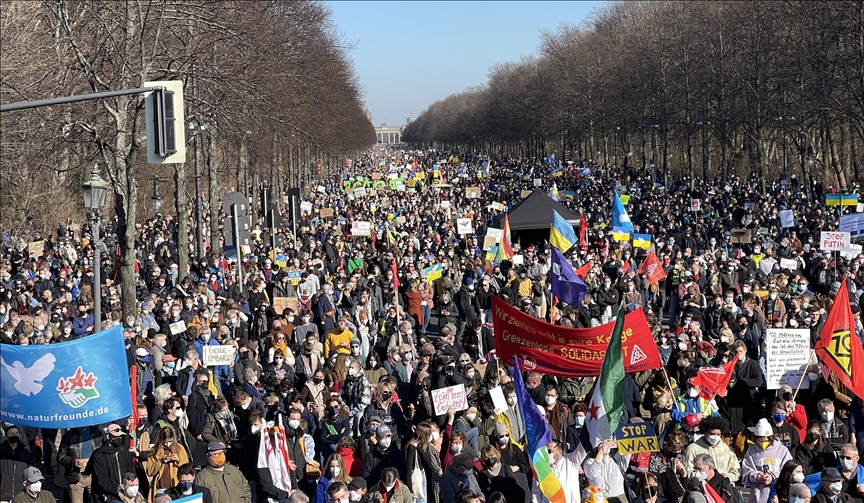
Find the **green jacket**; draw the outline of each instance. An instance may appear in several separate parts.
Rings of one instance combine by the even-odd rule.
[[[239,470],[234,465],[224,464],[223,471],[219,471],[209,466],[202,469],[196,477],[195,484],[209,489],[211,493],[213,503],[252,503],[250,489],[248,483]]]

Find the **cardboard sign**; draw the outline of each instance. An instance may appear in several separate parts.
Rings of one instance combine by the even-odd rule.
[[[494,262],[497,255],[498,250],[499,246],[495,245],[490,247],[484,257],[484,260],[491,261],[489,262]]]
[[[505,397],[503,393],[503,389],[500,385],[493,388],[489,389],[489,394],[492,399],[495,413],[499,414],[506,411],[508,407]]]
[[[795,271],[798,267],[798,263],[796,260],[781,258],[780,261],[780,269],[788,269],[791,271]]]
[[[480,197],[480,187],[474,186],[470,186],[466,188],[466,197],[470,199],[476,199]]]
[[[472,226],[471,219],[467,218],[460,218],[456,220],[457,226],[457,234],[461,235],[465,235],[472,234],[473,230]]]
[[[374,181],[381,180],[382,176],[382,173],[378,172],[373,172],[371,176],[371,179]]]
[[[496,243],[496,239],[492,236],[487,235],[484,239],[483,246],[482,250],[483,249],[484,251],[489,250],[493,245],[494,247]]]
[[[767,329],[765,344],[766,381],[768,389],[779,389],[782,385],[787,384],[795,388],[806,369],[810,356],[810,329]]]
[[[488,229],[487,230],[487,236],[492,237],[494,238],[496,243],[500,242],[501,237],[502,239],[503,233],[503,229],[490,228]]]
[[[300,205],[300,209],[302,213],[310,214],[312,212],[313,206],[311,202],[307,201],[302,201]]]
[[[322,218],[331,218],[334,216],[334,212],[332,208],[323,208],[319,210],[319,216]]]
[[[848,232],[822,231],[820,237],[820,250],[839,251],[850,247],[850,233]]]
[[[367,193],[366,189],[363,187],[359,187],[354,189],[354,195],[358,197],[364,197],[368,194]]]
[[[699,199],[691,199],[690,205],[690,210],[694,212],[697,212],[701,210],[701,200]]]
[[[404,216],[397,216],[394,221],[397,225],[401,225],[406,223],[406,217]]]
[[[365,221],[352,221],[351,233],[353,237],[367,237],[371,235],[371,222]]]
[[[502,203],[496,201],[491,203],[488,207],[488,208],[493,210],[496,211],[502,211],[506,210],[506,206]]]
[[[744,244],[751,243],[752,241],[751,229],[733,229],[730,233],[730,243],[737,244]]]
[[[233,346],[229,345],[207,345],[203,347],[203,364],[206,366],[233,365],[235,358],[235,350]]]
[[[520,194],[521,199],[525,199],[529,197],[533,192],[534,191],[526,190],[522,190]]]
[[[186,329],[185,321],[181,320],[180,321],[173,323],[169,325],[170,329],[172,335],[176,335],[180,333],[185,332],[187,328]]]
[[[30,257],[39,257],[43,254],[44,248],[44,240],[42,241],[29,242],[28,247],[28,252]]]
[[[457,411],[465,410],[468,408],[467,397],[464,384],[458,385],[440,389],[432,390],[432,398],[436,416],[447,414],[448,410],[451,406]]]
[[[618,450],[621,455],[636,454],[646,452],[659,452],[659,443],[652,423],[643,422],[641,423],[631,423],[619,424],[615,433],[615,437],[617,441]]]
[[[782,210],[779,212],[779,216],[781,228],[787,228],[794,227],[794,214],[793,210]]]
[[[320,193],[326,193],[326,189],[323,185],[319,185],[318,187],[317,185],[317,191]]]
[[[298,299],[295,297],[273,297],[273,308],[276,313],[281,315],[286,308],[292,309],[294,313],[297,313],[298,307]]]
[[[533,181],[534,187],[541,187],[543,182],[541,178],[534,178]]]

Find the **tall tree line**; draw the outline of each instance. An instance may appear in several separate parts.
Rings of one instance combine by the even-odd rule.
[[[582,26],[562,25],[555,31],[543,33],[538,55],[493,67],[485,84],[437,101],[406,128],[403,139],[423,145],[443,145],[469,151],[501,152],[523,158],[544,158],[555,152],[571,151],[573,158],[647,169],[653,164],[660,173],[688,176],[691,184],[701,177],[756,176],[764,183],[784,172],[799,177],[807,187],[815,179],[844,188],[861,179],[864,142],[864,1],[770,1],[734,2],[692,1],[632,1],[612,3],[597,11]]]
[[[351,48],[333,25],[328,7],[318,1],[168,0],[53,0],[35,1],[13,0],[0,4],[0,100],[4,103],[142,87],[145,81],[183,80],[186,119],[188,163],[162,166],[146,165],[144,110],[142,96],[126,96],[1,114],[0,152],[0,227],[48,231],[69,217],[80,223],[84,220],[80,186],[95,162],[113,187],[106,216],[115,218],[120,248],[125,312],[134,312],[134,248],[138,235],[135,224],[145,217],[154,176],[176,187],[173,197],[167,189],[166,207],[176,207],[179,214],[181,248],[185,244],[188,209],[197,196],[192,186],[199,186],[215,218],[222,195],[231,190],[256,192],[258,184],[306,186],[317,173],[317,162],[326,170],[375,142],[374,128],[365,116],[361,89],[346,51]],[[196,164],[202,175],[196,180],[192,169]]]

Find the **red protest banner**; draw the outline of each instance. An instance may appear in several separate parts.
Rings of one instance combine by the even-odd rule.
[[[597,327],[582,329],[566,328],[550,324],[525,314],[494,295],[492,299],[493,323],[497,355],[509,365],[513,365],[513,356],[519,356],[522,370],[536,371],[547,374],[569,377],[598,376],[608,344],[608,340],[615,325],[614,321]],[[639,309],[626,315],[622,338],[622,346],[626,373],[659,368],[663,365],[643,311]]]

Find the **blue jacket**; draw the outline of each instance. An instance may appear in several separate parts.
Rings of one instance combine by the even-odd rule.
[[[75,316],[73,320],[73,332],[79,337],[84,337],[88,335],[87,328],[93,326],[94,322],[93,315],[89,313],[83,318],[79,315]]]
[[[817,491],[820,489],[821,485],[820,476],[821,478],[821,472],[817,472],[806,477],[804,483],[810,487],[812,495],[815,496]],[[860,464],[856,465],[857,471],[857,478],[859,482],[864,481],[864,466]],[[842,469],[839,464],[836,467],[838,471]]]

